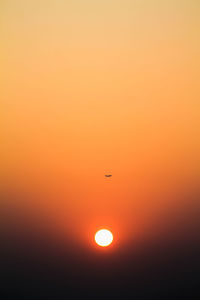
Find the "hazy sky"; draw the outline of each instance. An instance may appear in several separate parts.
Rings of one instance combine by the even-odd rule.
[[[173,1],[147,0],[75,0],[71,1],[57,0],[5,0],[0,3],[0,26],[2,50],[0,55],[2,90],[1,97],[3,133],[2,161],[4,182],[11,191],[22,190],[29,194],[36,195],[37,200],[33,204],[38,211],[42,206],[47,214],[56,216],[60,227],[69,226],[68,221],[78,230],[81,228],[86,235],[97,227],[106,224],[118,232],[140,229],[175,199],[173,193],[184,188],[191,189],[199,174],[199,158],[200,63],[200,4],[198,0]],[[105,179],[103,175],[108,172],[113,174],[113,178]]]

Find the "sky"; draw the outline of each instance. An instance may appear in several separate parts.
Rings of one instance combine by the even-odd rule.
[[[55,235],[61,234],[63,240],[70,238],[85,247],[93,247],[93,236],[96,230],[102,226],[112,229],[115,240],[122,248],[124,243],[136,242],[142,237],[150,236],[171,219],[176,224],[177,213],[181,220],[189,217],[189,222],[193,222],[193,217],[188,216],[188,209],[192,208],[199,209],[199,204],[190,196],[197,192],[200,169],[199,117],[200,105],[200,37],[200,2],[196,0],[173,1],[143,0],[95,0],[75,0],[71,1],[57,0],[2,0],[0,5],[1,61],[1,105],[2,129],[1,166],[2,198],[1,205],[5,220],[5,230],[9,230],[11,223],[18,224],[17,214],[31,220],[35,224],[53,229]],[[104,178],[106,173],[113,174],[111,178]]]

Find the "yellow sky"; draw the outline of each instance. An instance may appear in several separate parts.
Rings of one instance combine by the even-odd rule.
[[[84,231],[86,226],[100,226],[103,221],[110,226],[127,227],[131,224],[143,224],[148,216],[155,215],[167,202],[163,194],[177,188],[182,184],[190,185],[192,180],[199,174],[199,141],[200,57],[200,40],[199,1],[155,1],[151,0],[135,1],[80,1],[42,1],[8,0],[1,3],[1,39],[3,46],[0,58],[3,67],[1,71],[2,87],[2,118],[3,129],[2,166],[4,181],[8,186],[23,187],[31,193],[37,191],[45,195],[38,205],[44,206],[50,214],[58,214],[61,220],[70,219],[77,228],[82,224]],[[109,182],[103,177],[106,172],[112,173],[113,177]]]

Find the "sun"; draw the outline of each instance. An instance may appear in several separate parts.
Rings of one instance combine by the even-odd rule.
[[[97,231],[95,235],[95,241],[98,245],[102,247],[106,247],[110,245],[113,241],[113,235],[110,230],[104,229],[100,229],[102,230]]]

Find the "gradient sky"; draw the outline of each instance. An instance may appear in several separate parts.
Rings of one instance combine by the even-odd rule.
[[[185,207],[177,195],[193,189],[198,179],[200,168],[199,120],[200,100],[200,4],[198,0],[173,1],[143,0],[103,0],[99,1],[83,0],[66,1],[62,0],[7,0],[0,3],[0,26],[2,50],[0,55],[2,90],[1,97],[3,133],[2,162],[2,170],[1,175],[5,190],[17,195],[24,193],[23,203],[16,199],[18,205],[22,205],[27,213],[29,205],[34,212],[42,212],[44,220],[51,219],[59,229],[69,231],[78,239],[86,240],[100,226],[108,226],[120,240],[125,236],[133,238],[140,232],[147,231],[155,221],[165,210],[174,211],[176,207]],[[112,173],[113,177],[109,179],[104,178],[104,173]]]

